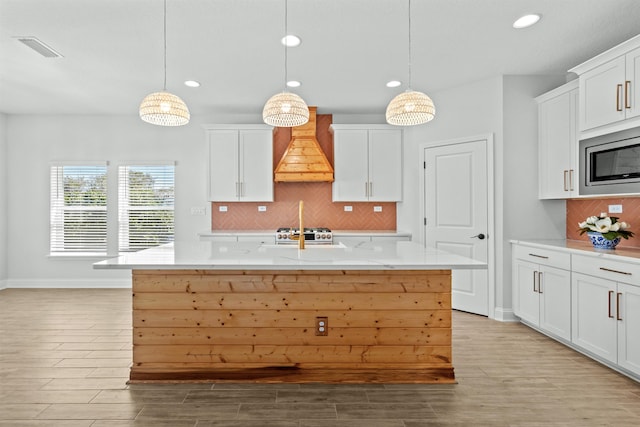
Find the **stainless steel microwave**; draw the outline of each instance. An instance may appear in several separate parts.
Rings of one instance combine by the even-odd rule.
[[[640,193],[640,127],[579,141],[579,168],[581,175],[579,191],[579,195],[619,194]]]

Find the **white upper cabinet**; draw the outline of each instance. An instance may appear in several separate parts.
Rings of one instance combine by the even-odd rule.
[[[577,117],[578,113],[578,82],[575,80],[536,98],[538,103],[539,141],[539,199],[556,199],[577,197],[578,193],[578,182],[577,159],[578,137]]]
[[[332,125],[331,129],[334,135],[334,166],[333,201],[368,201],[391,202],[402,200],[402,130],[397,128],[385,125]]]
[[[570,70],[579,75],[579,89],[580,93],[579,112],[579,128],[581,132],[591,131],[589,136],[621,130],[640,125],[640,59],[640,35],[633,38]]]
[[[262,125],[212,125],[206,126],[209,149],[209,200],[229,202],[236,201],[251,201],[270,202],[274,201],[273,184],[273,131],[270,126]]]

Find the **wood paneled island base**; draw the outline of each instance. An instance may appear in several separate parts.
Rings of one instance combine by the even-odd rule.
[[[455,383],[451,346],[451,270],[254,270],[137,270],[133,269],[133,362],[129,382],[186,382],[213,381],[281,383]],[[325,334],[319,331],[319,322],[326,318]]]

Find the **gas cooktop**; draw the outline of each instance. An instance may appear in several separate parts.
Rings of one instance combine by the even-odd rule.
[[[305,227],[303,232],[304,234],[305,243],[314,244],[329,244],[333,243],[332,234],[331,230],[325,227]],[[277,229],[275,236],[275,244],[297,244],[299,239],[293,239],[293,236],[298,236],[300,232],[299,228],[291,227],[282,227]]]

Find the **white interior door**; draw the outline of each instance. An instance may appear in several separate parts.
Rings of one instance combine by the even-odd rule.
[[[424,241],[426,245],[461,255],[484,262],[488,262],[488,186],[487,163],[487,140],[483,139],[424,148],[425,170],[424,174],[425,204],[424,209],[426,221]],[[452,308],[487,316],[489,309],[488,280],[488,270],[454,270],[452,276]]]

